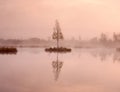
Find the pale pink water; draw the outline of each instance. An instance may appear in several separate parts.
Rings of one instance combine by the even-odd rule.
[[[52,54],[44,52],[44,49],[40,48],[22,48],[24,49],[19,48],[18,51],[17,55],[0,55],[0,92],[120,92],[120,64],[119,60],[120,54],[113,49],[114,50],[108,49],[73,49],[71,53],[61,54],[59,54],[58,58],[58,62],[62,62],[62,66],[59,71],[57,80],[55,80],[55,75],[56,73],[53,68],[52,63],[54,61],[56,62],[57,57],[57,53],[52,53]]]

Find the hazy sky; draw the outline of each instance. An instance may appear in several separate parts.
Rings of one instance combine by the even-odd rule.
[[[0,0],[0,38],[24,38],[35,37],[46,38],[51,35],[53,31],[54,23],[55,19],[58,19],[60,23],[62,29],[63,35],[64,33],[65,38],[69,38],[73,36],[78,39],[79,35],[84,39],[88,39],[94,37],[94,36],[98,36],[103,32],[110,35],[114,32],[119,33],[120,31],[120,0]]]

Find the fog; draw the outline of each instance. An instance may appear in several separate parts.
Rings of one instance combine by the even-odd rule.
[[[46,38],[51,35],[52,31],[53,33],[53,28],[55,19],[58,19],[60,23],[62,31],[65,37],[65,38],[69,38],[73,37],[77,38],[80,36],[84,39],[89,39],[95,36],[98,36],[103,32],[111,36],[113,32],[114,32],[118,33],[120,29],[119,25],[120,23],[120,11],[119,13],[120,5],[120,1],[118,0],[58,0],[9,0],[0,0],[0,38],[24,38],[37,37]]]

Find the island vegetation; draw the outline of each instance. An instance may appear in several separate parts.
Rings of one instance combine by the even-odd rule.
[[[0,54],[16,54],[17,52],[17,48],[13,47],[0,47]]]
[[[62,41],[64,38],[62,33],[61,30],[58,20],[56,20],[55,23],[54,31],[52,37],[52,38],[56,40],[56,47],[51,48],[53,47],[47,48],[46,47],[45,51],[50,52],[71,52],[71,48],[66,47],[62,47],[58,46],[61,44],[59,43],[61,39]]]

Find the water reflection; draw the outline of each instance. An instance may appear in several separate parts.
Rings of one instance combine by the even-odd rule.
[[[90,50],[84,50],[80,53],[85,54],[85,52],[88,53],[95,58],[99,58],[100,61],[103,62],[107,61],[111,58],[113,62],[113,63],[118,62],[120,62],[120,52],[118,51],[115,50],[117,49],[99,49],[95,50],[97,49],[94,49]]]
[[[63,65],[63,62],[61,61],[59,61],[59,53],[57,53],[56,60],[52,62],[53,71],[56,82],[58,80],[61,69]]]
[[[117,62],[120,62],[120,52],[116,51],[116,53],[114,53],[113,60],[114,64],[117,60]]]
[[[0,55],[16,55],[18,53],[16,52],[0,52]]]
[[[23,48],[18,51],[17,55],[11,56],[12,55],[7,55],[1,56],[0,54],[0,92],[120,92],[119,86],[120,84],[120,66],[117,62],[120,61],[120,53],[115,50],[107,49],[75,49],[70,53],[65,54],[64,57],[61,53],[49,54],[45,52],[44,53],[44,49],[35,48],[30,50],[25,48]],[[115,63],[113,65],[113,60],[117,63]],[[61,78],[60,79],[61,72],[62,74]],[[36,51],[40,53],[35,53]],[[58,81],[56,80],[61,79]],[[52,79],[54,78],[55,80]]]
[[[94,49],[92,53],[91,51],[91,55],[95,57],[95,58],[99,57],[99,59],[103,62],[104,60],[105,62],[107,58],[113,56],[111,55],[115,53],[114,52],[110,50],[106,49],[100,49],[96,50],[94,52]]]

